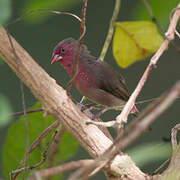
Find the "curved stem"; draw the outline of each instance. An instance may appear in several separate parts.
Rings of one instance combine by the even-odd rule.
[[[118,15],[119,13],[120,6],[121,2],[121,0],[116,0],[114,9],[112,17],[110,23],[108,32],[104,45],[99,58],[100,59],[103,61],[109,46],[113,35],[115,23]]]

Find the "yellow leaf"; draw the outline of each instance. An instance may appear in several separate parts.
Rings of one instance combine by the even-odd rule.
[[[113,54],[117,62],[121,67],[125,68],[133,63],[137,61],[142,60],[149,56],[153,53],[157,51],[163,41],[163,40],[162,36],[158,33],[156,25],[154,23],[147,21],[138,21],[134,22],[121,22],[116,23],[116,28],[113,41]]]

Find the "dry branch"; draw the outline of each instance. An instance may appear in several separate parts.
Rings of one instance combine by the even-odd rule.
[[[92,162],[94,161],[90,159],[86,159],[86,160],[73,161],[68,163],[63,164],[59,166],[54,167],[42,170],[36,172],[31,175],[30,174],[29,180],[35,180],[38,178],[36,177],[41,178],[45,178],[60,174],[65,172],[80,168],[81,167],[87,165]]]
[[[163,173],[159,179],[160,180],[179,180],[180,178],[180,143],[177,143],[176,136],[179,129],[180,131],[180,124],[178,124],[172,129],[171,136],[172,140],[171,138],[172,143],[173,151],[172,157],[170,163],[168,167]]]
[[[171,131],[171,137],[172,147],[174,151],[176,149],[178,144],[177,139],[177,132],[180,131],[180,124],[177,124]]]
[[[158,50],[151,59],[149,64],[139,82],[133,93],[131,95],[128,101],[123,109],[121,113],[116,119],[116,121],[120,124],[127,121],[127,118],[131,110],[135,103],[136,99],[143,87],[152,70],[156,65],[160,57],[166,49],[168,46],[169,42],[173,40],[176,28],[177,23],[179,19],[180,13],[180,3],[179,3],[173,16],[170,22],[170,24],[168,29],[165,35],[166,35],[166,38]]]
[[[142,114],[141,114],[133,121],[131,123],[127,130],[124,131],[126,132],[120,135],[115,139],[113,144],[104,154],[99,157],[93,162],[90,165],[83,167],[75,172],[68,180],[73,180],[80,179],[85,173],[85,175],[89,174],[96,168],[97,168],[96,173],[100,170],[99,166],[101,169],[105,166],[119,153],[119,149],[123,149],[126,147],[138,137],[146,130],[147,130],[151,123],[171,105],[176,99],[179,96],[180,92],[180,81],[178,81],[168,93],[164,94],[155,102],[153,102],[149,105],[145,109]],[[174,138],[172,139],[176,139],[177,130],[178,130],[180,125],[176,125],[174,129],[172,134],[174,134],[173,136]],[[178,143],[173,143],[176,144]]]
[[[13,52],[5,29],[1,27],[0,30],[0,54],[5,61],[12,69],[17,75],[30,89],[34,95],[38,100],[42,102],[44,110],[53,116],[62,123],[65,128],[71,133],[86,150],[91,156],[95,158],[102,154],[113,144],[112,140],[107,137],[97,126],[93,125],[86,125],[86,122],[90,119],[80,111],[67,95],[65,90],[55,83],[57,82],[47,74],[32,58],[15,40],[15,39],[11,37],[15,50],[18,56],[18,65],[17,63],[15,54]],[[109,171],[114,174],[131,179],[135,178],[140,180],[144,180],[146,175],[141,171],[127,155],[123,154],[116,156],[114,160],[110,166],[108,170]],[[18,68],[19,70],[20,73],[18,73]]]

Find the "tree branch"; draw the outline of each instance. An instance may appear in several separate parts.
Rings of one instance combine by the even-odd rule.
[[[60,125],[57,131],[57,134],[55,138],[53,143],[51,145],[49,149],[49,156],[48,160],[49,159],[48,163],[48,167],[50,168],[54,166],[56,158],[56,154],[59,153],[61,147],[62,141],[65,131],[64,127],[61,125]]]
[[[171,133],[171,137],[172,147],[174,151],[176,149],[178,144],[177,141],[177,132],[180,131],[180,124],[178,124],[172,129]]]
[[[180,179],[180,143],[177,143],[176,134],[177,136],[177,131],[179,131],[180,129],[180,124],[177,124],[172,130],[171,134],[171,138],[173,151],[172,157],[170,163],[168,167],[163,173],[160,179],[161,180],[165,180],[169,179],[178,180]]]
[[[68,82],[66,90],[67,90],[67,94],[70,95],[70,91],[72,86],[72,84],[77,74],[79,69],[78,70],[79,64],[79,60],[80,56],[81,48],[83,41],[84,36],[85,34],[86,28],[85,24],[86,20],[86,16],[87,2],[89,0],[83,0],[82,13],[81,25],[80,32],[80,37],[78,41],[78,48],[75,61],[73,69],[72,76],[69,82]]]
[[[86,125],[86,122],[90,119],[80,111],[67,95],[65,90],[61,87],[56,84],[55,80],[48,75],[32,58],[15,40],[13,37],[11,37],[15,50],[19,58],[19,61],[17,65],[15,54],[14,54],[8,38],[5,29],[1,27],[0,30],[0,54],[5,61],[12,69],[23,82],[29,87],[31,91],[39,101],[41,101],[43,105],[43,109],[53,116],[62,123],[65,128],[77,139],[81,146],[83,146],[90,155],[95,158],[102,154],[113,144],[112,140],[107,137],[97,126],[93,125]],[[140,180],[144,180],[146,175],[138,168],[130,158],[130,157],[124,154],[116,156],[112,163],[108,169],[108,172],[112,172],[110,173],[121,176],[126,176],[130,179],[134,179],[135,176]],[[18,67],[19,65],[19,69],[20,73],[18,73]]]
[[[74,180],[78,179],[85,174],[89,173],[97,167],[101,166],[102,169],[105,165],[106,165],[118,154],[120,149],[122,150],[126,147],[134,140],[142,134],[158,116],[164,112],[176,99],[179,96],[180,92],[180,81],[178,81],[168,93],[164,95],[164,94],[155,102],[151,103],[144,111],[145,115],[143,114],[138,117],[133,121],[125,132],[117,137],[114,141],[113,145],[102,155],[96,159],[90,165],[83,167],[73,174],[71,179],[69,180]],[[177,127],[180,128],[177,125],[176,129],[177,131]]]
[[[118,117],[117,115],[116,121],[119,123],[117,124],[121,124],[121,122],[126,122],[127,120],[128,115],[130,112],[135,103],[136,99],[143,87],[145,83],[153,68],[157,66],[156,65],[160,57],[167,48],[170,41],[174,39],[174,35],[176,27],[180,14],[180,3],[179,3],[175,12],[170,22],[170,24],[168,30],[165,35],[166,35],[166,38],[158,50],[151,59],[151,60],[148,66],[138,84],[134,91],[131,95],[128,101],[122,111],[120,115]]]
[[[60,174],[62,174],[62,173],[76,169],[77,169],[86,165],[87,165],[94,161],[90,159],[86,159],[86,160],[73,161],[68,163],[63,164],[59,166],[46,169],[38,171],[35,172],[30,175],[29,180],[36,180],[38,176],[40,178],[45,178]]]
[[[31,110],[26,111],[26,114],[39,112],[44,111],[42,108],[37,108],[39,109]],[[22,111],[20,112],[16,112],[9,115],[12,116],[16,116],[14,117],[19,116],[20,116],[24,114],[24,112]]]

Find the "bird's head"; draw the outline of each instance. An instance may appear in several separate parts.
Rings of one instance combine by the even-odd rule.
[[[71,73],[73,69],[73,66],[75,61],[78,48],[78,41],[72,38],[68,38],[62,41],[57,44],[53,51],[51,63],[52,64],[56,62],[58,62],[69,72],[67,73]],[[89,55],[89,51],[88,51],[86,46],[84,45],[82,45],[80,56],[81,56],[88,53]]]
[[[51,63],[52,64],[56,62],[58,62],[64,66],[64,67],[68,67],[69,66],[73,63],[74,57],[74,49],[76,46],[76,40],[75,40],[71,38],[68,38],[62,41],[57,44],[53,51]]]

